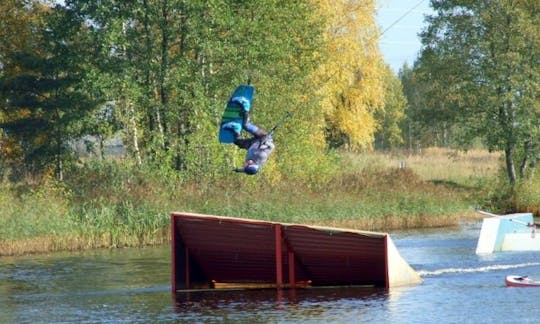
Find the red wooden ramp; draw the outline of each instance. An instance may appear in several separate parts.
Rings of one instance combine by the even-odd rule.
[[[244,219],[187,213],[175,213],[171,214],[172,248],[172,290],[227,288],[256,288],[312,286],[368,285],[388,288],[396,286],[421,283],[421,279],[418,275],[399,254],[388,234],[382,233]]]

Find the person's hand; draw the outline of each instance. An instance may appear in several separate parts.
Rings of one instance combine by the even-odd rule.
[[[259,130],[255,133],[256,137],[260,138],[264,138],[264,137],[268,136],[268,132],[266,130],[259,128]]]

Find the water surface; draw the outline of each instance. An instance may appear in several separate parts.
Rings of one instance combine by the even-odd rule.
[[[316,288],[278,291],[270,290],[181,293],[174,295],[170,293],[170,246],[136,249],[118,249],[19,257],[0,257],[0,323],[71,323],[80,322],[119,323],[265,322],[352,323],[364,322],[395,323],[531,323],[540,320],[540,288],[509,288],[504,285],[504,276],[511,274],[527,275],[540,277],[540,252],[509,252],[480,256],[474,254],[481,225],[476,223],[459,228],[424,231],[413,231],[390,233],[402,257],[422,276],[424,282],[416,286],[390,289],[372,288]]]

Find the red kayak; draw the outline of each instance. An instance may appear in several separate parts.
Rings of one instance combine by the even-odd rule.
[[[531,278],[527,276],[510,275],[505,277],[505,282],[507,286],[516,287],[540,287],[540,280],[538,279]]]

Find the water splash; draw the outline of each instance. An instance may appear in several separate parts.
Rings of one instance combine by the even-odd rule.
[[[481,267],[469,268],[454,268],[440,269],[431,271],[423,270],[417,271],[418,274],[423,277],[426,276],[435,276],[450,273],[466,273],[485,272],[497,270],[503,270],[519,268],[527,267],[532,266],[540,266],[540,262],[530,262],[528,263],[515,264],[503,265],[493,265]]]

